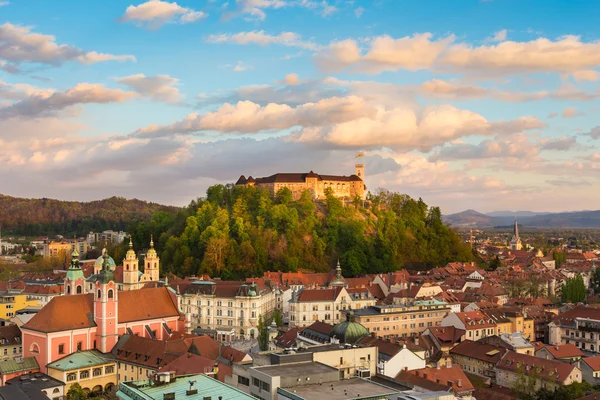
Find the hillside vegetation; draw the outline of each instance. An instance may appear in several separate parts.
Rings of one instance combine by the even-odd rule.
[[[179,209],[139,200],[129,200],[119,197],[113,197],[103,200],[88,202],[76,202],[47,199],[26,199],[0,195],[0,221],[4,234],[10,234],[30,236],[59,234],[66,235],[78,234],[83,235],[91,231],[100,231],[109,229],[118,230],[126,230],[131,226],[143,221],[149,220],[156,213],[160,211],[174,213]]]
[[[149,223],[140,223],[134,231],[136,246],[146,247],[152,232],[160,254],[163,271],[180,275],[205,274],[226,279],[236,279],[260,275],[267,270],[298,271],[326,271],[334,266],[339,258],[345,275],[352,276],[362,273],[380,273],[395,270],[412,263],[421,263],[430,266],[443,264],[449,261],[469,261],[473,258],[469,247],[458,238],[454,231],[443,224],[439,207],[429,207],[421,200],[415,200],[406,195],[382,192],[368,199],[366,209],[358,199],[347,206],[330,194],[324,201],[313,201],[308,191],[297,201],[293,201],[290,190],[282,188],[273,199],[267,191],[250,187],[216,185],[208,189],[206,197],[192,202],[186,210],[174,216],[163,212],[155,214]]]

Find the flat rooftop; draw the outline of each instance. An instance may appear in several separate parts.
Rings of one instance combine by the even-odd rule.
[[[282,389],[304,399],[318,399],[337,400],[360,399],[378,396],[383,396],[396,394],[400,393],[400,391],[359,378],[350,379],[333,382],[329,382],[321,385],[318,384],[292,387]]]
[[[289,377],[310,376],[325,373],[329,373],[333,371],[339,371],[335,368],[323,364],[310,361],[308,362],[302,362],[259,367],[254,369],[272,377],[276,376]]]

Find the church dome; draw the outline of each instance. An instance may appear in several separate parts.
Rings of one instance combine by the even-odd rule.
[[[359,323],[354,321],[354,312],[349,310],[346,321],[340,323],[334,326],[330,334],[330,338],[336,338],[342,343],[355,344],[363,338],[370,335],[368,329]]]
[[[102,267],[104,261],[103,259],[103,255],[100,255],[102,256],[98,257],[94,264],[95,267]],[[108,263],[110,268],[116,267],[116,264],[113,258],[109,256],[108,259]]]

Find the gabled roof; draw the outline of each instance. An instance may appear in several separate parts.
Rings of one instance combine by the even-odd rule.
[[[593,356],[595,357],[590,357],[582,358],[582,361],[586,363],[593,371],[600,371],[600,356]]]
[[[3,375],[16,372],[33,371],[39,371],[39,365],[35,357],[28,357],[17,360],[12,359],[0,361],[0,374]]]
[[[216,360],[212,360],[208,358],[190,353],[185,353],[167,364],[158,370],[158,372],[167,372],[174,371],[176,376],[195,374],[205,374],[208,372],[212,372],[217,364]]]
[[[21,345],[21,332],[20,328],[16,325],[8,325],[0,327],[0,346],[11,345]]]
[[[431,368],[426,368],[408,371],[408,373],[435,383],[452,388],[454,392],[458,394],[460,393],[471,392],[475,389],[474,387],[460,366],[454,364],[449,367]]]
[[[578,306],[568,311],[563,313],[562,313],[555,317],[553,321],[556,325],[571,326],[574,324],[574,320],[578,318],[582,318],[600,321],[600,309],[591,307],[582,306]]]
[[[473,341],[465,340],[450,350],[450,354],[455,354],[490,363],[496,364],[502,357],[507,350],[502,348],[491,345]]]
[[[76,329],[96,327],[93,314],[94,294],[90,294],[59,296],[53,297],[49,303],[45,306],[30,320],[21,328],[44,332],[56,332]],[[162,288],[142,289],[130,291],[119,291],[118,296],[118,322],[123,323],[169,317],[180,316],[179,312],[171,297],[167,288]]]
[[[92,367],[109,363],[113,363],[115,361],[111,354],[106,355],[97,350],[93,349],[92,350],[80,351],[70,354],[47,365],[48,368],[50,368],[62,371],[69,371],[86,367]]]
[[[465,334],[466,330],[459,329],[453,326],[448,326],[446,327],[432,327],[428,328],[430,332],[442,345],[447,344],[451,344],[460,342],[461,337]]]
[[[563,383],[576,367],[575,365],[553,360],[549,360],[545,359],[518,353],[509,350],[498,363],[496,368],[515,372],[523,371],[525,373],[533,371],[542,379],[549,381]]]
[[[551,345],[547,345],[543,348],[550,353],[555,359],[559,359],[579,357],[583,357],[584,353],[578,348],[574,344],[570,343],[571,344]],[[536,350],[536,352],[540,350]]]
[[[343,289],[342,287],[338,287],[331,289],[305,289],[301,291],[298,297],[298,302],[307,302],[330,301],[335,301]]]

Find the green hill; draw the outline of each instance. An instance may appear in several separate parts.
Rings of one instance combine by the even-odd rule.
[[[131,225],[144,221],[150,221],[151,217],[159,211],[174,214],[180,209],[134,199],[130,200],[119,197],[113,197],[99,201],[83,202],[63,201],[51,199],[35,199],[19,198],[0,195],[0,221],[4,234],[10,234],[30,236],[59,234],[68,235],[74,234],[83,235],[91,231],[98,231],[110,229],[117,230],[127,230]]]
[[[135,232],[136,245],[144,245],[153,233],[160,253],[163,271],[180,275],[203,274],[230,279],[258,276],[267,270],[298,271],[327,271],[340,260],[345,276],[352,276],[363,273],[382,273],[413,264],[428,266],[440,265],[450,261],[471,261],[471,251],[442,220],[439,207],[429,207],[421,200],[415,200],[406,195],[384,192],[369,198],[365,209],[360,201],[345,205],[331,195],[321,201],[313,201],[307,191],[298,201],[293,201],[290,190],[284,189],[273,198],[262,189],[217,185],[208,189],[206,197],[195,201],[171,221],[168,217],[153,218],[151,224],[139,224]]]

